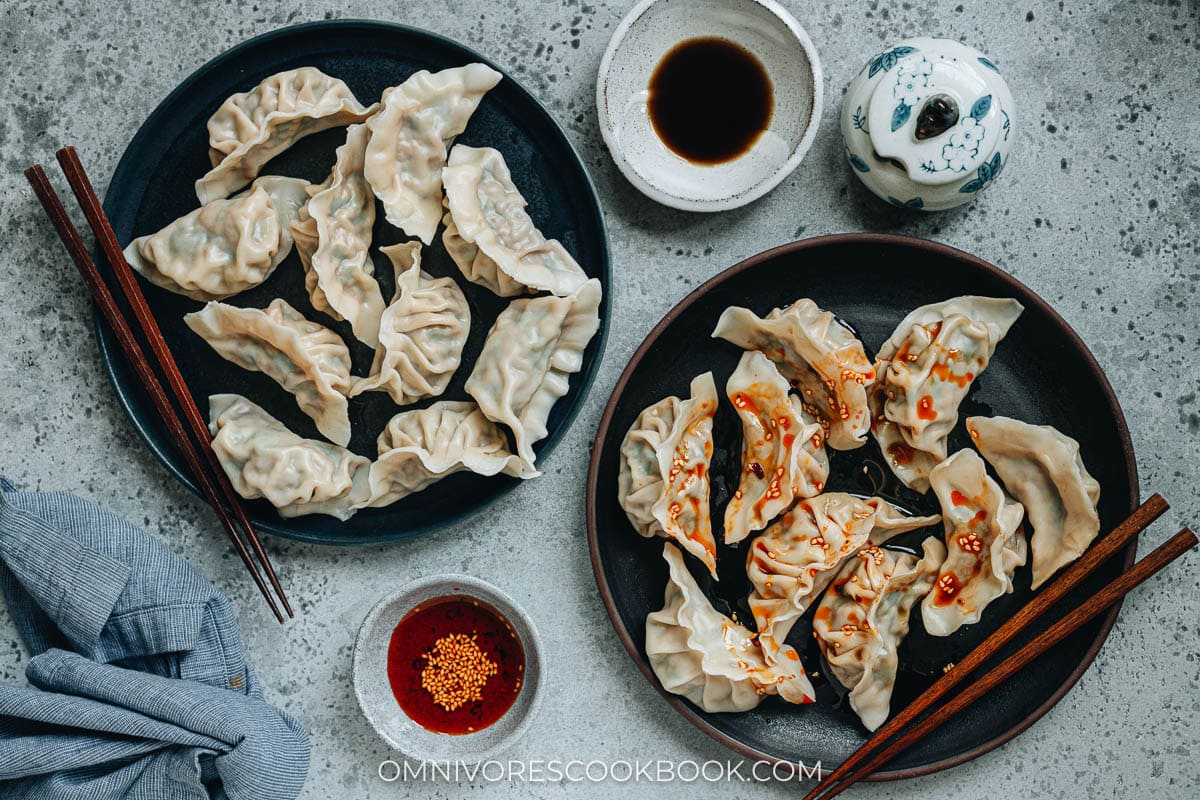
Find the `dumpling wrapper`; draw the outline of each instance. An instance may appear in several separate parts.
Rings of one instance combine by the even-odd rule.
[[[213,450],[237,493],[246,499],[264,498],[278,509],[280,516],[287,518],[313,514],[325,514],[346,522],[370,496],[369,473],[370,461],[341,447],[298,436],[260,407],[240,395],[226,394],[209,397],[210,424]]]
[[[351,360],[349,350],[337,334],[325,327],[310,321],[281,298],[277,298],[264,310],[237,307],[211,301],[202,310],[184,316],[185,323],[223,358],[245,369],[265,374],[294,396],[301,410],[313,419],[321,433],[335,443],[344,447],[350,442],[351,432],[346,394],[351,386]]]
[[[380,326],[379,343],[369,377],[355,380],[349,396],[354,397],[367,391],[386,391],[400,406],[443,394],[460,364],[462,352],[470,330],[471,316],[465,295],[451,277],[434,278],[421,269],[421,244],[415,241],[381,248],[395,268],[396,295],[383,314]]]
[[[758,706],[764,697],[776,694],[788,702],[800,704],[814,702],[815,693],[797,653],[789,647],[789,657],[777,664],[766,660],[751,631],[715,610],[688,571],[681,552],[670,542],[665,542],[662,555],[670,567],[663,609],[648,614],[646,621],[645,648],[651,668],[667,691],[686,698],[706,712],[714,713],[747,711]]]
[[[692,379],[689,399],[670,396],[643,410],[626,434],[620,449],[621,458],[618,479],[618,500],[634,528],[643,537],[661,536],[676,543],[704,564],[712,576],[716,578],[716,545],[711,526],[709,466],[713,452],[713,418],[717,409],[718,399],[712,373],[708,372]]]
[[[994,469],[1007,490],[1023,504],[1033,532],[1029,542],[1032,553],[1032,588],[1037,589],[1059,570],[1079,557],[1099,533],[1100,521],[1097,510],[1101,487],[1084,467],[1078,442],[1050,426],[1037,426],[1006,417],[968,417],[966,424],[975,446]]]
[[[325,182],[311,190],[312,195],[299,219],[291,225],[305,269],[305,284],[314,308],[336,319],[349,321],[356,338],[371,347],[377,347],[380,321],[386,305],[374,274],[374,266],[369,253],[376,216],[375,197],[363,174],[364,157],[369,131],[363,124],[349,126],[345,143],[337,148],[335,164]]]
[[[517,451],[528,474],[536,473],[533,445],[546,437],[548,420],[555,402],[569,391],[569,376],[582,370],[584,351],[599,328],[599,309],[602,293],[599,281],[592,278],[570,297],[547,296],[514,300],[498,317],[489,332],[473,369],[465,384],[465,391],[473,397],[488,418],[512,429]]]
[[[997,345],[1024,309],[1015,299],[964,296],[914,309],[898,326],[881,348],[877,358],[878,383],[871,390],[872,431],[890,468],[903,483],[921,493],[928,491],[931,469],[947,457],[947,439],[958,420],[958,408],[976,378],[986,369]]]
[[[876,378],[875,368],[867,358],[861,341],[830,312],[821,310],[811,299],[801,298],[786,308],[776,308],[763,319],[743,307],[730,307],[723,312],[712,335],[726,340],[744,349],[760,351],[776,364],[784,378],[798,390],[806,411],[820,421],[825,429],[828,447],[840,450],[856,449],[865,443],[871,420],[867,399],[867,388]]]
[[[804,412],[800,398],[789,394],[790,387],[773,363],[758,351],[746,351],[726,385],[726,394],[741,419],[743,435],[740,482],[726,508],[724,520],[724,542],[733,544],[766,527],[767,523],[789,508],[796,498],[812,497],[823,492],[829,473],[829,462],[824,446],[824,429]]]
[[[862,499],[846,493],[828,492],[799,502],[781,518],[752,540],[747,555],[746,570],[753,587],[748,603],[755,619],[761,645],[768,658],[785,647],[784,641],[796,622],[818,597],[846,561],[867,544],[880,544],[899,534],[936,524],[939,516],[908,516],[895,506],[878,497]]]
[[[462,133],[486,92],[498,84],[503,75],[484,64],[474,63],[433,73],[422,69],[403,83],[383,91],[381,110],[367,122],[371,137],[366,148],[364,173],[376,195],[383,203],[388,221],[409,235],[417,237],[426,245],[431,244],[442,215],[442,173],[448,150],[455,137]]]
[[[1007,496],[998,484],[987,475],[983,460],[971,450],[960,450],[934,468],[930,476],[930,483],[941,505],[948,554],[940,569],[934,589],[922,602],[922,619],[927,632],[935,636],[948,636],[964,625],[978,622],[988,604],[1013,589],[1013,575],[1016,568],[1026,563],[1028,548],[1021,529],[1024,507]]]
[[[134,239],[125,249],[124,254],[131,267],[157,286],[202,302],[225,299],[263,283],[290,252],[293,244],[290,225],[307,199],[307,181],[276,176],[264,176],[245,192],[233,198],[215,200],[175,220],[158,232]]]
[[[934,536],[923,542],[923,557],[891,551],[869,543],[848,561],[829,586],[814,614],[813,631],[821,651],[835,678],[849,690],[849,704],[868,730],[875,731],[888,717],[899,662],[898,646],[908,632],[911,609],[929,592],[946,555],[945,546]]]
[[[526,201],[514,184],[509,169],[500,152],[492,148],[474,148],[459,144],[454,147],[442,175],[447,210],[443,240],[449,254],[467,278],[502,296],[511,296],[526,293],[530,290],[548,291],[559,296],[569,296],[589,279],[585,272],[559,241],[545,237],[525,211]]]
[[[213,169],[196,182],[196,194],[202,204],[228,196],[255,178],[266,163],[304,137],[330,128],[363,121],[376,111],[377,106],[363,107],[344,82],[325,74],[314,67],[302,67],[271,75],[249,91],[230,96],[208,121],[210,156]]]
[[[461,401],[438,401],[424,409],[403,412],[393,417],[378,440],[378,458],[370,468],[371,494],[366,506],[379,507],[388,505],[424,489],[449,475],[466,470],[488,476],[501,473],[522,477],[523,469],[520,459],[509,451],[507,441],[500,429],[483,415],[474,403]]]

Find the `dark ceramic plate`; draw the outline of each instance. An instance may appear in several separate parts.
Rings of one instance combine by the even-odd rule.
[[[405,26],[369,21],[327,21],[288,28],[256,37],[220,55],[195,72],[164,100],[140,129],[117,166],[104,205],[122,244],[160,227],[197,206],[193,182],[209,168],[206,121],[229,94],[249,89],[274,72],[311,64],[346,82],[364,104],[375,101],[385,88],[403,81],[418,69],[436,70],[487,59],[448,39]],[[560,239],[588,273],[604,284],[600,331],[586,349],[582,371],[571,379],[570,392],[556,404],[549,419],[549,435],[534,450],[545,460],[569,426],[591,384],[606,338],[610,290],[609,252],[600,204],[584,167],[561,129],[536,99],[508,75],[484,99],[459,142],[475,146],[494,146],[503,153],[535,221],[548,236]],[[434,530],[476,512],[521,483],[516,478],[459,473],[389,507],[364,511],[345,524],[325,515],[282,520],[264,500],[248,503],[251,518],[261,530],[295,539],[330,544],[362,544],[394,541]],[[203,414],[210,394],[233,392],[246,395],[304,437],[318,438],[317,430],[288,394],[265,375],[244,371],[220,358],[185,326],[181,318],[201,304],[142,282],[149,304]],[[122,406],[153,453],[194,492],[198,489],[105,322],[96,316],[101,355]],[[472,328],[459,371],[441,399],[469,399],[462,388],[490,327],[507,301],[462,278],[442,247],[440,235],[424,250],[423,267],[436,276],[453,275],[465,292],[472,312]],[[313,311],[304,287],[298,256],[293,252],[264,284],[229,300],[235,305],[261,308],[280,296],[313,319],[335,328],[351,346],[356,374],[368,374],[373,352],[353,339],[350,328]],[[267,165],[263,172],[323,181],[346,134],[342,128],[308,137]],[[354,434],[350,449],[374,457],[376,438],[398,409],[385,393],[372,392],[349,401]],[[372,251],[384,298],[391,298],[394,281],[387,261],[376,248],[405,239],[385,221],[380,209]]]
[[[630,360],[609,401],[596,438],[590,467],[587,504],[589,544],[599,589],[620,639],[646,677],[662,691],[646,660],[643,646],[646,614],[662,607],[667,574],[661,539],[646,540],[635,534],[617,500],[618,449],[628,428],[643,408],[670,394],[686,396],[692,376],[712,369],[720,392],[741,355],[739,348],[709,337],[721,312],[730,305],[744,305],[761,314],[806,295],[855,328],[872,355],[911,308],[966,293],[1017,298],[1026,308],[961,406],[962,416],[999,414],[1054,427],[1079,440],[1087,467],[1103,488],[1099,511],[1105,531],[1124,519],[1137,503],[1136,465],[1123,414],[1104,375],[1082,341],[1044,301],[1009,275],[973,256],[927,241],[887,235],[855,234],[798,241],[755,256],[713,278],[688,296],[661,321]],[[1079,630],[1021,674],[905,753],[875,779],[913,777],[955,765],[996,747],[1028,727],[1065,694],[1091,662],[1116,619],[1117,609]],[[752,712],[709,715],[677,696],[662,692],[673,707],[703,731],[748,757],[835,768],[867,739],[841,688],[822,673],[816,679],[817,703],[798,707],[770,697]],[[893,698],[893,710],[907,703],[1031,598],[1029,566],[1017,570],[1015,592],[992,603],[980,623],[941,640],[924,633],[918,613],[900,651],[901,668]],[[828,490],[881,495],[916,514],[937,513],[936,498],[911,492],[892,479],[873,440],[859,450],[832,453]],[[711,469],[714,528],[719,530],[724,505],[736,484],[740,463],[740,423],[729,404],[723,402],[715,420],[715,454]],[[749,620],[743,544],[741,548],[718,546],[719,584],[692,562],[692,572],[719,609]],[[1136,541],[1084,583],[1071,602],[1090,596],[1134,560]],[[788,639],[799,649],[810,674],[823,670],[806,615]],[[941,527],[909,533],[888,543],[910,548]],[[962,422],[951,437],[951,451],[970,446]]]

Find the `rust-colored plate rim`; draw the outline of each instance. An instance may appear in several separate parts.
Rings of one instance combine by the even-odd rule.
[[[781,245],[754,255],[723,271],[696,288],[667,313],[639,346],[620,376],[605,407],[593,445],[587,478],[586,515],[590,556],[601,598],[622,645],[651,684],[685,719],[712,738],[746,758],[783,764],[777,757],[744,744],[715,728],[681,698],[664,690],[619,617],[601,562],[596,512],[601,454],[615,409],[635,368],[665,329],[702,296],[723,283],[764,262],[780,256],[819,247],[847,244],[893,246],[917,249],[967,263],[986,272],[1030,299],[1031,304],[1048,317],[1085,358],[1087,368],[1096,376],[1115,419],[1125,459],[1130,490],[1128,505],[1130,513],[1139,503],[1139,488],[1135,455],[1123,411],[1102,368],[1075,330],[1043,299],[1015,277],[984,260],[950,246],[928,240],[894,234],[848,233],[809,238]],[[927,775],[968,762],[1002,745],[1026,730],[1064,697],[1091,665],[1116,621],[1122,603],[1117,603],[1103,616],[1100,631],[1075,668],[1052,695],[1023,720],[1004,733],[976,747],[954,756],[909,769],[881,770],[866,779],[872,781],[897,780]],[[1125,551],[1123,570],[1135,563],[1137,540],[1135,536]]]

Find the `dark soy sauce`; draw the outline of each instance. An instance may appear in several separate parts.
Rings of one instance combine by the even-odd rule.
[[[715,165],[735,159],[749,150],[770,124],[774,108],[773,86],[767,71],[755,56],[740,46],[723,38],[705,37],[686,40],[673,47],[657,65],[650,79],[648,111],[655,132],[668,148],[688,161],[703,165]]]

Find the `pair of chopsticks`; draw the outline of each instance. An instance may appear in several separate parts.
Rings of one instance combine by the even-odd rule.
[[[867,742],[805,796],[804,800],[828,800],[887,763],[1075,631],[1196,544],[1197,536],[1186,527],[1016,652],[1005,659],[939,706],[942,698],[1072,590],[1168,509],[1168,504],[1157,492],[1115,529],[1089,549],[1073,565],[907,707],[875,732]],[[919,716],[937,707],[919,722]]]
[[[103,316],[113,331],[210,505],[216,510],[227,534],[277,620],[285,622],[271,589],[275,592],[289,618],[295,615],[255,530],[212,449],[207,428],[120,247],[118,240],[73,146],[57,150],[56,157],[108,262],[168,385],[179,409],[172,405],[152,365],[93,260],[87,248],[40,164],[29,167],[24,173],[83,278]],[[271,584],[269,589],[243,539],[243,534]]]

